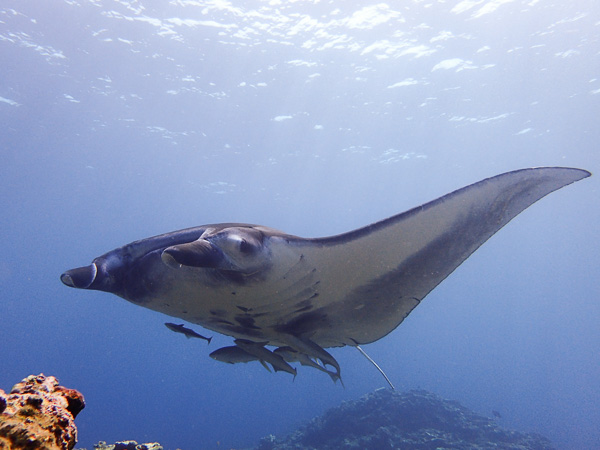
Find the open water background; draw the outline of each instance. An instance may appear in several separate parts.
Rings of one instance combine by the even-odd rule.
[[[331,350],[342,366],[345,390],[318,371],[301,367],[295,381],[287,374],[269,374],[258,363],[230,366],[209,359],[210,351],[232,343],[227,336],[215,336],[211,345],[170,332],[162,323],[174,320],[104,293],[69,290],[58,281],[63,270],[88,264],[94,257],[134,240],[184,227],[226,221],[258,223],[310,238],[351,230],[410,208],[489,176],[524,167],[551,165],[582,167],[597,175],[545,197],[493,237],[425,300],[395,332],[364,349],[384,368],[398,389],[425,388],[485,414],[500,411],[503,425],[546,435],[560,448],[600,448],[600,255],[599,157],[600,127],[600,3],[594,0],[411,0],[394,2],[134,0],[3,0],[0,8],[0,386],[6,390],[25,376],[42,372],[83,393],[88,405],[77,419],[81,447],[124,439],[160,442],[168,449],[249,447],[269,433],[283,435],[330,407],[385,385],[383,379],[356,350],[345,348]]]

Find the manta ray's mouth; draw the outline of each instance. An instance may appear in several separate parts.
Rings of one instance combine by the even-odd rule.
[[[96,277],[97,273],[97,267],[95,263],[92,263],[91,265],[83,267],[72,269],[62,274],[60,278],[63,283],[67,286],[76,288],[85,289],[89,288],[94,281]]]

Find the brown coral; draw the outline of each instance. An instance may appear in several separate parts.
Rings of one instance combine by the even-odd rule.
[[[85,407],[84,397],[77,391],[60,386],[56,377],[40,375],[27,377],[13,387],[9,395],[0,390],[0,450],[70,450],[74,448],[77,438],[77,432],[74,421],[75,416]]]

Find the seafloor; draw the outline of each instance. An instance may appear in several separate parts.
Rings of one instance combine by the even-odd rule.
[[[501,428],[493,419],[479,415],[456,402],[447,400],[427,391],[417,390],[401,393],[387,389],[380,389],[355,401],[349,401],[329,410],[322,416],[314,419],[284,439],[268,436],[261,440],[257,450],[328,449],[507,449],[552,449],[551,442],[541,435],[514,431]]]
[[[255,450],[331,450],[336,449],[359,450],[372,449],[376,450],[397,449],[521,449],[544,450],[553,448],[550,441],[539,434],[518,432],[500,427],[494,419],[477,414],[455,401],[446,400],[425,390],[414,390],[402,393],[388,389],[379,389],[356,400],[344,402],[340,406],[330,409],[322,416],[315,418],[285,438],[279,439],[273,435],[262,438]],[[116,446],[102,443],[93,447],[98,450],[161,450],[160,444],[139,444],[129,441]]]

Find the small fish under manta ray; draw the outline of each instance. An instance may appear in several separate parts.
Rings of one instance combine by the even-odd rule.
[[[330,237],[302,238],[262,226],[234,223],[215,224],[185,229],[133,242],[96,258],[91,265],[70,270],[61,275],[61,282],[70,287],[110,292],[134,303],[233,337],[235,346],[224,347],[210,354],[214,359],[229,363],[259,361],[268,369],[267,362],[274,370],[297,374],[291,363],[296,362],[326,372],[334,381],[341,380],[339,364],[326,348],[344,346],[355,346],[386,376],[359,346],[381,339],[396,328],[421,301],[481,245],[519,213],[547,194],[592,174],[582,169],[551,167],[518,170],[483,180],[408,211],[356,230]],[[183,327],[176,330],[189,336]],[[278,347],[272,351],[265,346]]]
[[[169,329],[177,333],[180,333],[186,336],[188,339],[193,337],[198,338],[205,340],[210,344],[212,337],[208,338],[190,329],[185,327],[184,324],[165,323],[165,326]]]

